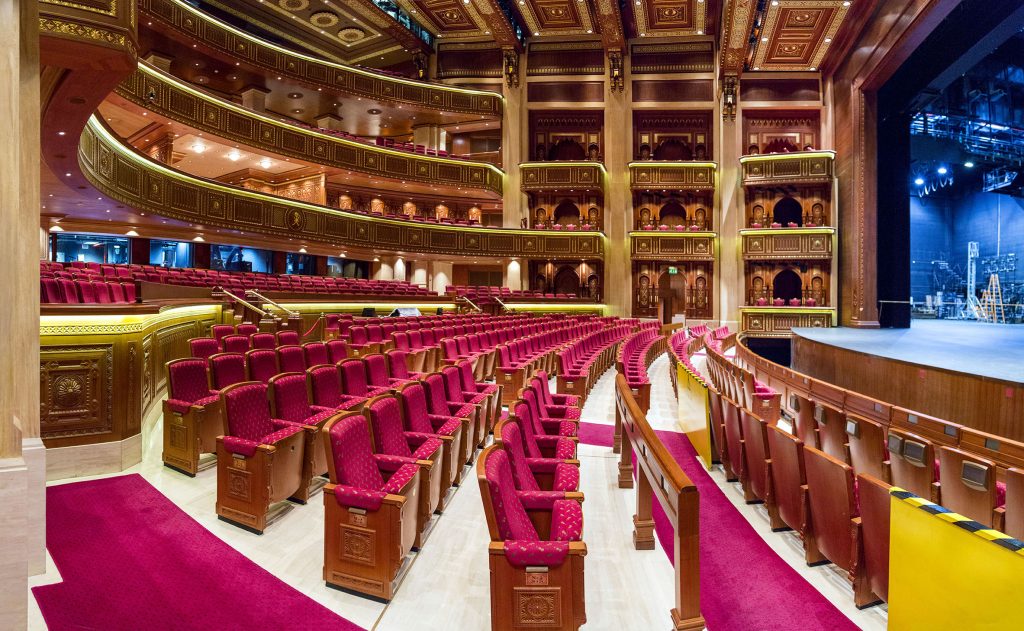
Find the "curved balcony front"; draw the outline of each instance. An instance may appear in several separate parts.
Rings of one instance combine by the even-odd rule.
[[[198,45],[241,63],[265,70],[277,76],[313,87],[378,101],[394,103],[438,112],[456,112],[487,117],[500,117],[503,110],[502,97],[497,93],[424,82],[376,73],[370,70],[327,61],[286,49],[240,30],[180,0],[139,0],[141,15],[157,29],[157,22],[186,36]]]
[[[599,232],[554,233],[545,231],[446,226],[366,216],[244,189],[187,174],[157,162],[124,144],[94,115],[83,132],[78,149],[79,166],[87,181],[102,194],[133,208],[162,217],[215,227],[252,232],[282,239],[291,239],[373,250],[404,251],[452,256],[481,256],[542,258],[598,258],[603,256],[605,236]]]
[[[283,122],[255,112],[197,89],[145,63],[140,63],[138,69],[117,87],[116,94],[127,101],[167,118],[222,139],[281,155],[325,166],[368,174],[376,177],[418,181],[431,184],[480,190],[497,199],[501,196],[504,177],[502,170],[488,163],[424,155],[372,145]]]

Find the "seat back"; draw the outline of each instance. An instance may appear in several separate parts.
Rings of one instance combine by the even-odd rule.
[[[235,328],[235,332],[240,335],[250,336],[259,332],[258,326],[253,324],[238,324]]]
[[[363,411],[371,427],[375,452],[408,458],[413,456],[404,434],[402,423],[401,409],[398,400],[395,396],[389,394],[375,397],[368,402]]]
[[[463,393],[458,367],[452,366],[447,366],[442,369],[441,373],[444,381],[447,400],[451,402],[461,403],[465,403],[466,399]]]
[[[527,461],[527,457],[524,449],[521,429],[517,420],[509,418],[501,422],[495,432],[504,448],[508,452],[517,489],[524,491],[536,491],[540,488]]]
[[[329,356],[328,347],[322,342],[309,342],[302,345],[306,366],[313,366],[332,363]]]
[[[273,350],[265,349],[255,349],[245,353],[247,368],[248,366],[248,380],[266,383],[274,376],[280,373],[278,365],[277,353]]]
[[[512,471],[507,452],[497,445],[492,445],[481,454],[478,469],[481,491],[492,541],[539,541],[540,538],[517,494]]]
[[[723,397],[723,421],[725,432],[729,463],[734,474],[741,479],[746,479],[746,470],[742,428],[740,416],[740,408],[731,400]]]
[[[861,537],[864,554],[863,562],[864,566],[863,571],[871,592],[884,601],[888,601],[890,521],[890,486],[883,481],[871,475],[859,474],[857,478],[861,523]]]
[[[76,304],[82,302],[79,298],[75,281],[65,278],[60,278],[58,281],[58,288],[62,298],[61,302],[72,304]]]
[[[333,339],[326,342],[329,358],[329,363],[334,364],[348,357],[347,343],[338,339]]]
[[[857,513],[854,501],[853,469],[844,462],[816,449],[804,446],[804,457],[810,512],[810,529],[819,551],[829,560],[842,569],[850,571],[854,560],[851,536],[851,520]]]
[[[322,365],[312,367],[307,370],[308,381],[310,389],[312,404],[327,407],[336,407],[342,404],[342,392],[339,371],[335,365]]]
[[[215,340],[219,343],[222,338],[235,333],[235,329],[233,325],[213,325],[211,328],[211,334]]]
[[[933,485],[937,480],[936,471],[937,467],[935,450],[931,440],[894,427],[890,427],[887,437],[887,447],[890,463],[890,479],[892,484],[926,499],[932,499],[935,493]]]
[[[307,368],[305,360],[305,355],[301,346],[295,345],[288,345],[286,346],[279,346],[277,350],[279,366],[282,372],[304,372]]]
[[[305,373],[283,373],[274,376],[268,382],[272,414],[274,418],[299,423],[303,422],[312,415],[308,399],[308,390],[307,377]]]
[[[384,355],[379,353],[364,356],[363,359],[368,384],[372,386],[385,387],[389,387],[389,380],[387,366],[387,361]]]
[[[470,392],[476,391],[476,385],[472,363],[469,361],[464,360],[456,363],[455,365],[458,370],[463,391]]]
[[[997,506],[998,498],[996,479],[996,467],[991,461],[976,457],[960,450],[944,446],[939,448],[940,474],[941,474],[940,489],[941,505],[950,510],[970,518],[989,527],[993,527],[993,509]]]
[[[718,390],[713,387],[708,387],[708,398],[710,418],[709,422],[711,426],[714,449],[720,459],[723,457],[725,446],[725,437],[723,424],[724,420],[723,413],[723,400]]]
[[[367,396],[368,392],[368,384],[366,374],[365,364],[359,359],[354,358],[341,361],[337,365],[341,380],[342,391],[346,394],[353,396]]]
[[[866,474],[881,480],[888,480],[888,472],[885,463],[888,459],[886,451],[886,434],[884,426],[875,421],[850,415],[846,417],[845,429],[849,447],[850,461],[856,474]]]
[[[212,338],[193,338],[188,341],[189,343],[191,356],[197,358],[206,359],[220,351],[218,341]]]
[[[433,434],[435,430],[429,419],[429,414],[426,390],[421,382],[410,382],[400,387],[397,394],[402,410],[402,416],[404,423],[404,428],[408,431]]]
[[[81,303],[86,304],[95,304],[97,301],[94,287],[90,281],[82,280],[77,280],[75,283],[79,298]]]
[[[817,424],[820,449],[832,457],[844,462],[848,462],[845,417],[841,410],[828,405],[816,404],[814,408],[814,419]]]
[[[249,337],[242,335],[233,334],[222,337],[220,341],[221,347],[224,352],[244,353],[250,349]]]
[[[790,408],[794,414],[794,432],[804,445],[818,448],[817,425],[814,419],[815,411],[815,406],[813,402],[806,398],[795,394],[790,394]]]
[[[267,397],[268,389],[266,384],[251,382],[241,382],[225,388],[220,395],[224,412],[225,434],[253,441],[257,441],[274,432],[274,427],[271,421],[269,402]]]
[[[528,404],[523,399],[517,399],[509,408],[510,412],[508,418],[517,420],[522,436],[524,449],[528,457],[533,458],[538,458],[542,456],[536,437],[535,427],[533,417]]]
[[[354,413],[344,414],[328,423],[325,428],[328,438],[325,442],[328,452],[329,473],[331,482],[366,490],[377,491],[383,487],[384,481],[373,459],[372,443],[367,421],[363,415]]]
[[[393,350],[386,353],[387,361],[387,365],[388,373],[392,379],[411,379],[412,375],[408,369],[407,356],[406,352],[399,350]]]
[[[277,332],[276,336],[277,338],[277,343],[279,346],[294,345],[300,344],[300,338],[299,333],[293,330],[283,330]]]
[[[432,373],[425,376],[421,381],[424,385],[426,391],[429,413],[437,415],[450,415],[448,408],[445,390],[445,385],[443,376],[439,373]]]
[[[740,412],[740,418],[743,429],[745,464],[750,491],[759,499],[767,499],[768,493],[768,460],[769,448],[767,440],[767,423],[759,417],[743,408]]]
[[[92,281],[93,290],[96,297],[96,302],[100,304],[110,304],[112,301],[110,290],[107,283],[103,281],[98,280],[96,281]]]
[[[168,388],[168,398],[191,403],[210,395],[210,390],[207,373],[207,361],[197,358],[185,358],[167,362]]]
[[[802,487],[806,482],[803,451],[805,445],[798,438],[776,426],[767,426],[769,450],[772,460],[771,468],[772,476],[772,494],[783,522],[791,528],[798,531],[802,528],[803,512],[803,494]]]
[[[276,348],[277,344],[276,336],[271,333],[255,333],[250,336],[250,345],[252,349],[268,349],[272,350]]]
[[[246,381],[246,375],[245,356],[239,353],[218,353],[208,358],[209,366],[210,382],[213,389],[218,390],[225,388],[231,385]]]

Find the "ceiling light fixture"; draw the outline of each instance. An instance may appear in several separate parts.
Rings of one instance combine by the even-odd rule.
[[[231,149],[226,156],[230,161],[236,162],[242,158],[242,153],[237,149]]]
[[[207,150],[207,146],[202,142],[196,141],[190,147],[193,152],[197,154],[202,154]]]
[[[264,157],[258,163],[261,168],[265,169],[269,169],[273,166],[273,162],[268,158]]]

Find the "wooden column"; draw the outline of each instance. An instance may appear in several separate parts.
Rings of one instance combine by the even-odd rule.
[[[734,329],[738,328],[740,319],[739,307],[744,303],[744,276],[743,263],[740,257],[739,231],[744,225],[744,200],[740,177],[739,159],[743,152],[742,125],[742,111],[738,112],[734,119],[723,118],[721,114],[722,108],[720,100],[714,112],[714,126],[719,132],[716,139],[715,148],[719,165],[719,177],[716,188],[720,211],[714,225],[719,235],[719,244],[714,273],[718,288],[713,315]]]
[[[5,140],[0,146],[0,208],[4,229],[0,235],[0,269],[4,270],[3,294],[7,299],[0,313],[0,329],[6,333],[0,363],[0,506],[0,596],[0,628],[13,629],[26,627],[27,576],[41,550],[36,550],[43,538],[33,530],[43,530],[44,473],[34,469],[46,466],[39,438],[39,244],[40,207],[39,176],[39,115],[40,81],[37,2],[28,0],[0,3],[0,133]],[[27,449],[39,454],[30,461],[23,458],[23,440]]]
[[[525,76],[521,76],[519,86],[510,86],[506,80],[503,88],[504,100],[504,115],[502,125],[502,166],[506,174],[503,191],[503,204],[502,226],[508,228],[520,228],[522,219],[527,216],[528,206],[526,196],[521,190],[521,178],[518,164],[524,161],[524,147],[529,151],[529,132],[528,113],[526,105],[526,87]],[[525,55],[520,55],[520,68],[525,69]],[[525,75],[524,70],[520,72]]]
[[[604,302],[609,306],[609,315],[629,317],[631,313],[633,292],[628,233],[632,227],[632,198],[628,165],[632,155],[632,96],[629,64],[625,64],[624,89],[620,92],[611,89],[610,81],[605,80],[604,149],[604,161],[606,173],[603,201],[605,234],[607,234],[603,291]]]
[[[129,260],[130,264],[147,265],[150,263],[150,239],[139,237],[133,237],[130,239]]]

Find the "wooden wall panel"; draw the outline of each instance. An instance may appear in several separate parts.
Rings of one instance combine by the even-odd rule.
[[[527,101],[536,103],[549,102],[565,102],[600,103],[604,102],[604,83],[599,81],[592,81],[588,82],[537,82],[529,83],[527,87]]]
[[[691,80],[632,80],[633,102],[704,102],[713,100],[713,82],[709,79],[695,79]]]
[[[745,103],[753,101],[820,101],[822,97],[818,79],[753,79],[743,78],[740,83],[740,100]]]

